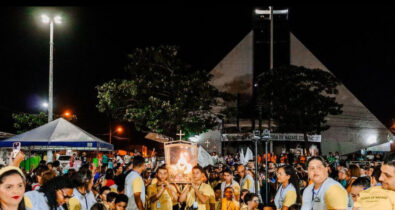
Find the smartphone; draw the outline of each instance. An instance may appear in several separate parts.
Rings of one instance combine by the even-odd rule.
[[[13,147],[12,158],[14,159],[19,152],[21,147],[21,143],[19,142],[15,142],[13,143]]]

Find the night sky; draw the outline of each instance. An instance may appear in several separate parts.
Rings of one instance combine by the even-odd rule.
[[[77,125],[93,134],[105,133],[108,129],[108,121],[104,114],[99,113],[95,106],[97,102],[95,86],[115,78],[128,78],[124,69],[127,54],[137,47],[154,46],[161,44],[172,44],[180,46],[182,59],[199,68],[210,70],[251,30],[251,18],[253,7],[245,5],[184,6],[175,4],[167,6],[163,5],[144,5],[65,7],[54,8],[62,14],[64,23],[54,28],[54,113],[60,113],[67,108],[78,116]],[[391,7],[367,5],[363,6],[340,6],[335,4],[322,6],[314,5],[290,6],[290,24],[292,32],[317,56],[319,60],[331,70],[361,102],[388,127],[395,116],[394,80],[395,76],[395,35],[392,29],[395,25],[395,15]],[[1,7],[0,12],[0,131],[13,133],[11,112],[24,112],[37,113],[44,110],[39,105],[47,99],[48,87],[49,52],[49,26],[39,22],[40,12],[52,8],[38,7]]]

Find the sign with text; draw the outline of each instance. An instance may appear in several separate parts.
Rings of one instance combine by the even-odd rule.
[[[298,141],[303,142],[304,140],[304,134],[292,133],[268,133],[265,135],[269,135],[271,141]],[[223,134],[223,141],[246,141],[253,140],[255,136],[256,138],[256,133],[244,134],[239,133],[235,134]],[[321,135],[307,135],[308,139],[308,142],[321,142]],[[263,132],[263,137],[265,134],[265,132]]]

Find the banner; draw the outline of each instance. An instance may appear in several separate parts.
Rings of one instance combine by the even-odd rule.
[[[296,133],[270,133],[271,137],[270,140],[273,141],[298,141],[303,142],[304,140],[304,134]],[[221,141],[251,141],[255,138],[253,133],[249,133],[247,134],[223,134],[223,140]],[[308,138],[308,142],[321,142],[321,135],[307,135]]]

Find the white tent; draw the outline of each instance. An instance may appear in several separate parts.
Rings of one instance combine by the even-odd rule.
[[[1,141],[0,142],[0,147],[12,148],[13,142],[21,142],[22,149],[37,150],[64,150],[68,149],[72,150],[111,151],[113,150],[113,145],[106,142],[92,135],[78,127],[66,120],[62,118],[57,119],[39,127],[26,132]]]

